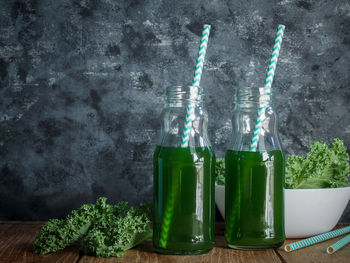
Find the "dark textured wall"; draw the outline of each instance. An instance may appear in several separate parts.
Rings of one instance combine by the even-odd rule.
[[[341,137],[350,150],[350,8],[349,1],[295,1],[291,0],[277,1],[167,1],[63,0],[23,1],[1,0],[0,10],[0,219],[43,219],[60,216],[84,202],[90,202],[102,195],[109,197],[111,201],[127,200],[133,204],[152,199],[152,160],[165,86],[191,83],[202,24],[211,23],[212,28],[202,81],[207,97],[207,104],[210,117],[209,129],[210,137],[218,156],[223,155],[230,133],[234,89],[247,85],[262,86],[277,24],[282,23],[287,26],[274,86],[280,121],[281,140],[287,153],[305,153],[313,139],[330,140],[334,137]],[[350,221],[349,208],[342,220]]]

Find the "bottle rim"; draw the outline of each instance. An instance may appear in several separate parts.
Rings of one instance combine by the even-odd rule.
[[[273,105],[274,99],[273,93],[271,89],[268,89],[264,87],[242,87],[237,89],[235,93],[234,100],[235,105],[241,108],[247,108],[259,106],[269,106]]]
[[[171,106],[177,105],[179,106],[184,103],[187,104],[191,103],[195,104],[199,104],[203,103],[204,93],[203,89],[199,86],[197,85],[193,85],[185,86],[177,85],[175,86],[168,86],[166,89],[166,94],[164,98],[165,103]]]

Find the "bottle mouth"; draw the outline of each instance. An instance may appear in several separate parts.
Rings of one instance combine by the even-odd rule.
[[[183,104],[190,104],[188,103],[197,104],[201,104],[203,101],[204,94],[203,89],[199,86],[171,86],[166,89],[166,91],[165,102],[171,106],[180,106]]]
[[[238,107],[243,108],[250,108],[260,106],[265,106],[265,107],[273,104],[273,98],[271,90],[264,87],[246,87],[242,88],[238,88],[235,93],[234,102]]]

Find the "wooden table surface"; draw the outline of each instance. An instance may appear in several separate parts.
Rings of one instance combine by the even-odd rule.
[[[208,253],[203,255],[189,256],[173,256],[157,254],[153,251],[151,239],[133,249],[129,250],[122,258],[117,258],[113,257],[107,258],[97,258],[83,255],[79,255],[78,247],[74,246],[58,252],[48,255],[38,255],[32,253],[32,243],[42,227],[43,222],[0,222],[0,263],[30,262],[38,262],[49,263],[53,262],[66,263],[78,262],[81,263],[86,263],[143,262],[163,262],[167,263],[178,262],[200,263],[209,262],[247,262],[251,263],[256,262],[283,263],[288,262],[325,262],[350,263],[350,244],[330,256],[326,252],[326,247],[340,239],[341,237],[335,238],[313,246],[287,253],[281,248],[275,250],[253,251],[243,251],[230,249],[226,247],[225,241],[223,235],[224,227],[223,223],[217,223],[216,230],[217,235],[215,248]],[[288,239],[284,244],[296,241],[295,239]],[[346,225],[338,225],[338,227],[342,227]]]

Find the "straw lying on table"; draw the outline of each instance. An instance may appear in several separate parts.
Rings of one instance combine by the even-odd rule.
[[[337,242],[327,248],[327,252],[328,254],[332,254],[343,247],[349,243],[350,243],[350,235],[348,235],[346,236]]]
[[[349,226],[342,228],[338,229],[312,237],[302,240],[286,245],[284,248],[285,251],[289,252],[302,248],[316,244],[330,239],[339,236],[350,232],[350,226]]]
[[[205,24],[203,28],[201,40],[197,58],[195,71],[194,75],[193,84],[194,88],[191,87],[191,91],[188,105],[186,111],[186,118],[183,131],[181,143],[181,147],[184,148],[188,147],[192,124],[194,117],[194,106],[193,102],[198,94],[198,90],[201,78],[207,47],[211,26],[206,24]],[[174,212],[174,209],[179,186],[179,177],[175,175],[172,179],[171,189],[166,204],[161,227],[160,246],[166,249],[168,239],[168,235],[170,230],[170,226]]]
[[[252,151],[256,151],[259,140],[260,135],[262,126],[262,122],[264,118],[265,114],[266,106],[268,102],[270,96],[272,83],[273,81],[276,68],[282,42],[285,29],[285,25],[279,25],[277,31],[274,44],[273,50],[269,64],[265,82],[264,91],[265,89],[264,95],[266,95],[268,99],[260,102],[256,121],[254,131],[249,150]]]

